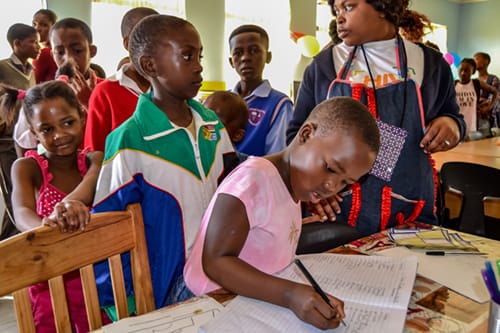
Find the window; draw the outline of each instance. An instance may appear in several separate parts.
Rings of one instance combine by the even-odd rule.
[[[123,15],[130,9],[136,7],[150,7],[155,9],[162,14],[168,14],[181,17],[185,17],[185,9],[184,0],[151,0],[147,1],[133,0],[93,0],[91,11],[91,29],[93,33],[94,43],[97,47],[97,53],[92,62],[98,64],[104,68],[108,77],[116,72],[118,63],[123,57],[127,56],[127,52],[123,46],[120,28]]]
[[[290,95],[291,85],[293,78],[293,70],[300,57],[300,53],[294,43],[289,37],[289,25],[290,11],[289,0],[254,0],[250,1],[232,0],[225,0],[226,12],[226,18],[224,52],[223,54],[226,59],[229,58],[229,53],[228,37],[232,31],[237,27],[244,24],[255,24],[261,26],[267,31],[270,41],[270,50],[272,53],[272,60],[264,69],[263,79],[269,79],[272,86],[276,89]],[[225,61],[224,76],[227,88],[231,89],[239,79],[238,75],[230,65],[228,61]]]
[[[9,27],[16,23],[23,23],[28,25],[32,25],[33,14],[38,10],[47,7],[42,5],[44,1],[38,0],[17,0],[15,1],[4,1],[0,2],[0,30],[2,33],[0,45],[0,59],[8,58],[11,54],[12,50],[8,42],[6,37]]]

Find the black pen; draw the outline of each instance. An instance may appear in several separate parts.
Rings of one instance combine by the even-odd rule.
[[[487,255],[487,253],[477,252],[469,252],[465,251],[461,252],[456,252],[438,251],[426,251],[425,253],[426,255],[435,256],[457,255]]]
[[[306,268],[299,259],[295,259],[295,264],[296,264],[315,290],[322,298],[331,308],[336,310],[331,303],[328,297],[325,293],[320,287],[312,276]],[[345,322],[341,319],[341,323],[345,326],[347,326]]]

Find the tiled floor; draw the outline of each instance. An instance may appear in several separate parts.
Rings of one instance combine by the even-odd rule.
[[[12,297],[0,297],[0,332],[5,333],[18,333],[17,325],[14,311]]]

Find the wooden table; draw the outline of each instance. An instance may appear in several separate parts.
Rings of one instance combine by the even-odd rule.
[[[444,163],[450,161],[456,161],[476,163],[500,169],[500,143],[500,136],[491,138],[474,141],[470,141],[462,143],[450,150],[445,152],[440,152],[432,154],[432,156],[436,162],[436,169],[439,170]]]
[[[410,300],[404,329],[404,333],[456,332],[463,333],[486,333],[489,310],[489,302],[481,304],[457,293],[447,287],[421,276],[417,275]],[[387,230],[360,239],[328,251],[332,253],[347,254],[364,254],[369,255],[374,254],[378,251],[396,246],[388,239]],[[464,233],[459,234],[468,241],[473,241],[475,246],[482,252],[489,253],[488,259],[492,260],[500,258],[500,242]],[[224,305],[237,295],[219,290],[208,295]],[[409,223],[403,227],[412,228],[416,227],[429,229],[429,225],[417,223]],[[100,329],[95,331],[100,333],[104,331]]]
[[[421,276],[417,274],[408,309],[404,331],[405,333],[436,332],[457,332],[486,333],[489,310],[489,302],[481,304],[457,293],[447,287]],[[374,254],[378,251],[396,246],[388,239],[387,230],[360,239],[334,249],[328,252],[346,254]],[[488,260],[500,259],[500,242],[469,234],[458,232],[465,239],[471,242],[482,252],[488,253]],[[428,225],[417,223],[410,223],[405,227],[429,227]]]

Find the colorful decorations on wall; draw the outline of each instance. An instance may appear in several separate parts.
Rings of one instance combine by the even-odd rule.
[[[455,65],[453,66],[458,67],[460,63],[461,59],[459,55],[456,53],[452,52],[448,52],[443,55],[444,58],[450,66]]]

